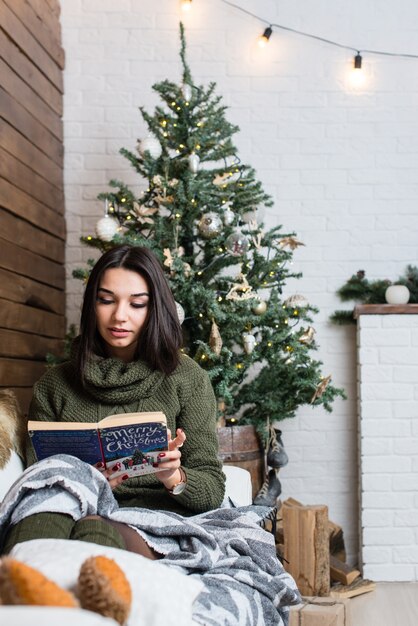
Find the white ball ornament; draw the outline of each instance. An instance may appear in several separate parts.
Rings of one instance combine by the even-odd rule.
[[[185,101],[190,102],[190,101],[192,98],[192,89],[191,85],[187,83],[183,83],[181,90],[182,90],[182,94],[184,98]]]
[[[249,247],[249,241],[247,237],[240,231],[236,230],[227,238],[225,242],[225,246],[227,250],[231,255],[236,257],[244,255],[247,251]]]
[[[117,233],[120,227],[119,222],[115,219],[108,215],[106,215],[97,222],[95,230],[97,237],[103,241],[110,242]]]
[[[224,211],[223,216],[223,221],[225,225],[231,225],[233,222],[235,218],[235,213],[230,208],[226,208]]]
[[[157,159],[161,156],[162,152],[161,144],[159,142],[154,136],[149,136],[139,141],[138,145],[138,149],[141,156],[145,156],[145,153],[149,153],[149,154],[153,159]]]
[[[197,173],[199,169],[200,161],[200,159],[198,155],[194,153],[192,153],[191,155],[190,153],[188,160],[189,166],[189,170],[193,173]]]
[[[198,229],[203,238],[210,239],[216,237],[222,232],[223,225],[221,219],[216,213],[210,212],[204,215],[203,215],[198,224]]]
[[[182,325],[183,322],[185,318],[185,313],[184,309],[181,304],[176,301],[175,303],[178,317],[180,325]]]
[[[385,298],[387,303],[396,305],[407,304],[409,300],[410,296],[410,292],[407,286],[399,284],[395,284],[388,287],[385,292]]]

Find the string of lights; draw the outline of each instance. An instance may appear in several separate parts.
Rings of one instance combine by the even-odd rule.
[[[358,70],[362,69],[363,54],[371,55],[403,58],[414,59],[418,59],[418,54],[406,53],[399,53],[374,49],[360,48],[356,46],[346,45],[333,40],[277,23],[274,23],[228,0],[221,0],[221,2],[249,16],[266,25],[263,32],[258,39],[258,43],[261,47],[265,47],[268,43],[275,30],[280,30],[289,32],[297,35],[315,40],[336,47],[354,52],[353,64],[353,68],[359,74]],[[191,10],[193,0],[181,0],[181,5],[184,10]]]

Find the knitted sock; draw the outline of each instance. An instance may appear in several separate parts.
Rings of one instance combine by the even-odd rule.
[[[112,526],[103,519],[97,518],[84,518],[75,523],[70,539],[90,542],[105,546],[109,546],[122,549],[126,549],[125,543],[120,533]]]
[[[78,603],[74,597],[70,592],[66,591],[50,580],[37,570],[23,563],[8,557],[4,557],[0,562],[0,604],[9,605],[27,605],[48,606],[77,607]]]
[[[104,616],[113,618],[122,626],[126,621],[130,613],[132,598],[131,587],[125,575],[115,561],[103,556],[98,556],[87,559],[81,567],[78,582],[77,593],[82,608],[99,613]]]
[[[69,539],[74,525],[74,520],[67,514],[45,512],[32,515],[27,517],[16,524],[10,527],[6,535],[2,549],[2,554],[8,554],[15,545],[29,540],[42,538],[61,539]]]

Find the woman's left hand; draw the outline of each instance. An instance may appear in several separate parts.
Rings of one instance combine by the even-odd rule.
[[[168,430],[168,437],[169,441],[168,446],[168,451],[163,452],[158,455],[158,468],[165,468],[155,473],[155,477],[163,483],[166,488],[170,489],[175,485],[181,481],[182,477],[181,473],[179,469],[181,464],[181,453],[180,449],[186,440],[186,435],[182,429],[178,428],[176,431],[176,437],[172,439],[170,430]]]

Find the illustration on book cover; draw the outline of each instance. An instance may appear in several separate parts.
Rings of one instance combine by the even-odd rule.
[[[146,474],[155,472],[159,453],[167,449],[168,445],[166,424],[153,422],[127,426],[100,428],[100,435],[104,460],[107,467],[120,466],[112,475],[116,477],[120,474],[127,473],[131,476]]]

